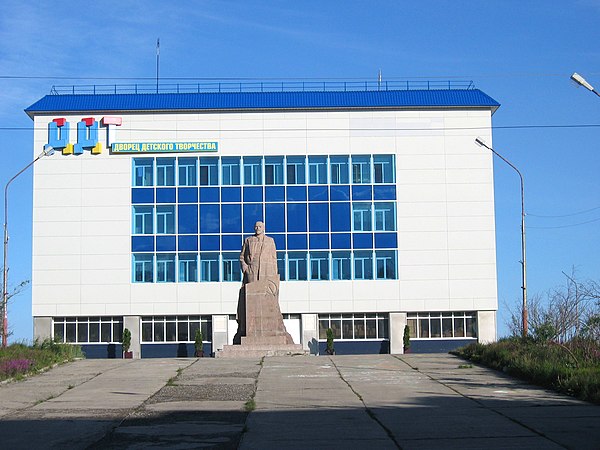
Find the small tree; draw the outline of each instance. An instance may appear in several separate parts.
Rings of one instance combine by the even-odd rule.
[[[201,328],[198,328],[195,333],[195,344],[194,342],[195,350],[195,355],[198,357],[203,356],[203,337],[202,333]]]
[[[335,354],[334,343],[334,334],[332,329],[328,328],[326,331],[327,344],[326,351],[327,354],[331,355]]]
[[[131,344],[131,334],[130,329],[126,328],[123,330],[122,343],[122,348],[124,353],[130,352],[129,351]]]
[[[403,342],[404,352],[407,352],[410,348],[410,329],[408,325],[405,325],[404,329],[403,338]]]

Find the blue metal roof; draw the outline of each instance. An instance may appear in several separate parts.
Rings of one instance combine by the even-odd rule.
[[[190,93],[120,94],[89,94],[47,95],[29,107],[24,111],[31,117],[42,113],[148,111],[216,111],[249,110],[285,110],[378,109],[429,108],[489,108],[494,112],[501,105],[488,95],[477,89],[434,89],[430,90],[338,91],[262,92]]]

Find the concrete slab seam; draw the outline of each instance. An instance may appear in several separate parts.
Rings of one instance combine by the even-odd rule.
[[[254,411],[256,406],[254,398],[255,398],[258,386],[260,375],[264,366],[265,356],[262,356],[259,362],[259,370],[256,376],[254,383],[254,390],[250,399],[245,403],[245,408],[248,413],[246,417],[240,438],[239,442],[238,447],[241,447],[245,436],[247,432],[247,425],[250,414]]]
[[[55,395],[51,395],[44,399],[39,400],[23,408],[17,409],[14,412],[18,413],[29,410],[41,404],[46,402],[60,397],[67,392],[76,387],[82,386],[84,384],[96,378],[103,373],[96,373],[96,374],[76,385],[68,385],[66,389],[59,393]],[[35,376],[40,375],[45,372],[47,372],[54,368],[74,361],[65,360],[65,361],[58,363],[43,369],[38,372],[34,374],[29,375],[28,378]],[[82,360],[82,358],[78,358],[77,360]],[[107,372],[114,369],[108,369]]]
[[[379,425],[394,444],[397,448],[401,450],[402,448],[396,439],[396,438],[390,429],[383,424],[383,422],[378,419],[376,415],[365,403],[363,398],[353,387],[348,380],[345,379],[338,367],[335,363],[331,357],[329,357],[330,362],[335,368],[340,378],[349,388],[356,396],[362,404],[368,416]]]
[[[95,442],[90,445],[89,448],[100,448],[99,446],[105,441],[110,441],[112,436],[119,427],[131,416],[138,411],[144,408],[148,402],[159,393],[162,387],[161,387],[136,407],[129,410],[129,412],[125,415],[112,427],[110,429],[104,436]],[[165,387],[176,378],[186,369],[197,363],[199,359],[196,359],[186,366],[182,368],[176,370],[177,374],[175,377],[171,377],[165,384]],[[115,370],[116,367],[106,371]]]
[[[431,380],[449,389],[458,395],[477,404],[483,408],[493,412],[502,417],[520,426],[541,437],[546,439],[555,444],[563,448],[568,448],[541,432],[516,419],[511,417],[492,407],[486,406],[483,402],[465,395],[451,386],[435,378],[427,373],[422,371],[417,367],[415,367],[397,355],[391,355],[414,370],[429,378]],[[474,363],[470,361],[469,363],[482,369],[491,370],[490,368]]]

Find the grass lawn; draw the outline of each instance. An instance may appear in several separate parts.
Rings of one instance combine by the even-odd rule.
[[[72,360],[83,357],[80,346],[66,344],[59,344],[50,340],[46,340],[40,343],[36,343],[31,346],[20,343],[13,344],[5,348],[0,348],[0,381],[13,378],[20,379],[29,374],[35,373],[54,364]]]
[[[537,385],[570,395],[589,402],[600,404],[600,344],[594,340],[577,338],[563,344],[550,341],[538,341],[528,338],[513,337],[489,344],[470,344],[451,353],[464,358],[507,373]]]

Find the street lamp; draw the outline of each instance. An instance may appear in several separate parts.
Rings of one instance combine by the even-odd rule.
[[[598,96],[600,96],[599,92],[595,90],[593,86],[585,80],[585,78],[576,72],[569,77],[574,81],[574,82],[583,87],[594,93]]]
[[[479,136],[475,141],[477,145],[487,148],[516,171],[520,179],[521,201],[521,242],[522,262],[521,260],[522,268],[522,319],[523,337],[528,336],[528,319],[527,296],[526,269],[526,246],[524,195],[524,180],[520,171],[509,161],[485,143]]]
[[[8,242],[9,238],[8,231],[8,189],[10,184],[20,175],[40,159],[45,156],[51,156],[55,151],[53,147],[49,145],[46,145],[41,153],[31,162],[9,180],[4,189],[4,241],[3,264],[3,281],[2,304],[3,319],[2,330],[2,347],[7,348],[8,332],[8,316],[7,312],[8,296]]]

